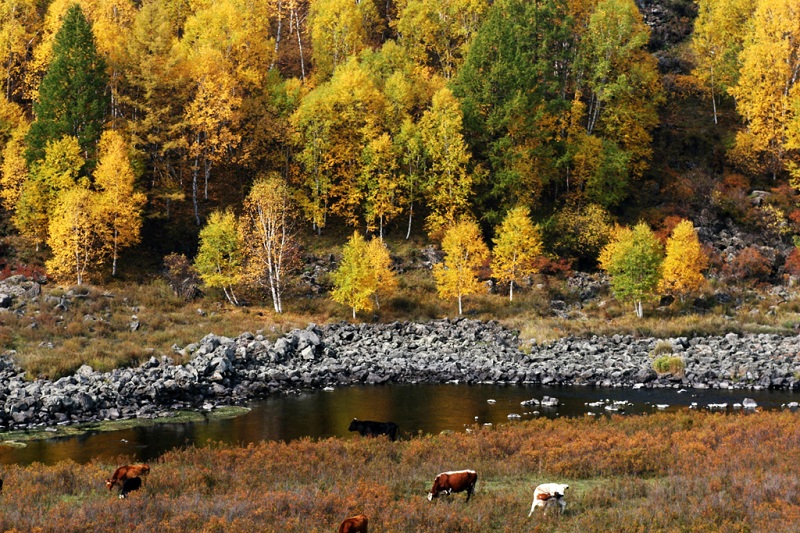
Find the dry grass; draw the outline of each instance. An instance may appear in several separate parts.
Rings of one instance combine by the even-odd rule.
[[[226,305],[222,297],[210,291],[204,298],[188,303],[176,297],[162,280],[139,284],[116,282],[103,288],[87,287],[72,289],[80,294],[66,311],[55,308],[53,302],[41,296],[37,304],[27,304],[22,317],[15,313],[0,313],[0,350],[16,350],[16,359],[30,377],[56,378],[70,373],[85,363],[100,371],[139,363],[153,355],[174,355],[173,347],[196,342],[209,333],[234,337],[245,331],[262,332],[272,339],[295,327],[351,320],[350,309],[331,300],[328,294],[312,294],[307,286],[297,283],[284,296],[285,314],[275,314],[264,294],[242,291],[239,295],[250,303],[245,308]],[[495,320],[520,333],[521,347],[552,341],[561,337],[622,334],[643,337],[666,337],[716,335],[730,332],[795,334],[800,318],[800,299],[780,299],[769,292],[718,286],[713,288],[730,294],[730,303],[718,304],[711,289],[698,300],[663,307],[645,306],[646,316],[639,320],[629,307],[616,302],[610,294],[602,291],[593,299],[581,302],[577,291],[560,277],[537,275],[532,286],[516,288],[514,301],[508,299],[507,287],[499,286],[496,291],[464,297],[464,314],[472,319]],[[402,271],[396,293],[380,297],[380,307],[356,317],[357,322],[422,321],[457,316],[457,302],[440,300],[430,271],[420,267],[419,255],[426,242],[418,237],[408,241],[398,237],[387,242]],[[341,242],[347,237],[343,231],[310,240],[306,251],[319,257],[338,256]],[[46,293],[60,297],[67,289],[44,286]],[[134,316],[141,325],[136,332],[129,329]],[[552,300],[564,302],[562,310],[552,309]]]
[[[464,434],[429,436],[393,443],[380,439],[268,442],[242,448],[216,445],[171,452],[151,463],[152,472],[142,490],[123,501],[106,491],[102,481],[117,464],[65,464],[4,467],[5,488],[0,503],[0,529],[22,531],[279,531],[300,532],[333,531],[344,517],[363,512],[369,516],[371,532],[591,531],[596,532],[643,531],[758,531],[787,532],[800,530],[800,483],[795,473],[800,454],[800,425],[795,413],[760,413],[748,416],[686,413],[598,419],[540,420]],[[435,475],[442,470],[474,467],[480,475],[476,493],[468,505],[461,493],[430,503],[424,498]],[[534,485],[550,481],[570,484],[565,515],[527,517]]]
[[[29,377],[45,377],[54,378],[71,373],[84,363],[103,371],[119,367],[139,364],[151,356],[165,354],[178,358],[172,347],[196,342],[209,333],[234,337],[246,331],[261,332],[272,339],[296,327],[306,327],[314,315],[291,313],[277,315],[264,307],[248,308],[234,308],[215,301],[205,300],[187,303],[175,297],[161,281],[144,285],[118,285],[105,292],[91,287],[82,287],[86,297],[74,298],[66,311],[56,309],[43,298],[26,309],[25,316],[9,313],[0,314],[0,341],[4,350],[16,350],[15,359],[28,373]],[[139,322],[139,329],[132,331],[130,325],[135,320]],[[64,290],[54,289],[56,295]]]

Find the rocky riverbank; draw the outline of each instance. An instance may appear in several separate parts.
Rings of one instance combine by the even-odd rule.
[[[343,323],[292,331],[274,342],[247,332],[234,339],[209,334],[199,342],[174,350],[191,358],[188,363],[177,366],[169,356],[153,357],[141,366],[102,373],[83,365],[74,375],[54,381],[29,381],[7,356],[0,360],[0,429],[23,429],[110,420],[163,417],[176,410],[204,409],[292,391],[359,384],[446,382],[603,386],[649,388],[664,387],[762,389],[800,389],[800,336],[758,335],[668,339],[674,355],[682,357],[686,365],[682,375],[659,375],[652,369],[652,352],[660,340],[619,336],[584,339],[567,338],[523,352],[517,335],[496,323],[461,319],[425,323],[355,324]]]

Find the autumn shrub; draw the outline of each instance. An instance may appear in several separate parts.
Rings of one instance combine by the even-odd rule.
[[[787,257],[784,264],[784,271],[788,274],[794,276],[800,276],[800,250],[795,245]]]
[[[670,355],[663,355],[655,358],[653,361],[652,366],[655,371],[660,374],[682,375],[685,368],[685,363],[682,357]]]
[[[712,203],[720,210],[721,214],[729,216],[735,220],[740,222],[744,221],[751,207],[751,203],[748,194],[750,187],[749,180],[744,176],[740,174],[728,174],[716,186],[712,192]]]
[[[671,354],[674,352],[674,348],[671,342],[667,340],[658,340],[656,344],[652,351],[650,352],[650,356],[654,358],[660,356],[667,354]]]
[[[768,261],[759,251],[757,247],[750,246],[740,251],[732,260],[723,267],[723,275],[730,279],[743,280],[765,280],[771,273],[771,266]]]
[[[593,266],[600,251],[610,240],[613,229],[613,219],[606,209],[596,204],[589,204],[584,206],[570,206],[566,207],[553,217],[542,224],[542,233],[546,250],[562,258],[569,258],[582,265]]]
[[[800,454],[800,429],[795,412],[766,412],[729,415],[686,411],[640,416],[538,420],[458,433],[421,436],[395,442],[382,438],[331,439],[257,443],[241,446],[213,444],[173,450],[149,462],[152,470],[143,488],[121,501],[102,484],[117,465],[134,461],[124,456],[113,462],[6,465],[3,469],[4,489],[0,503],[0,531],[183,531],[292,532],[334,531],[345,517],[364,512],[370,519],[370,531],[383,532],[588,531],[796,531],[800,522],[800,487],[795,466]],[[475,494],[467,505],[463,492],[427,502],[426,495],[437,472],[472,467],[480,474]],[[565,513],[527,518],[534,487],[543,482],[569,483]],[[758,486],[761,496],[753,498],[752,487]]]

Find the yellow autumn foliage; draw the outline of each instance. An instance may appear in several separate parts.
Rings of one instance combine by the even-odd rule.
[[[446,231],[442,243],[442,249],[445,255],[443,263],[434,264],[433,272],[439,296],[444,299],[457,298],[460,316],[463,311],[462,300],[464,296],[478,293],[482,287],[476,274],[477,270],[489,258],[489,251],[482,237],[477,223],[468,219],[462,219]]]
[[[658,286],[660,291],[681,297],[698,290],[704,286],[706,282],[703,272],[708,266],[708,258],[702,249],[692,222],[688,220],[683,220],[675,226],[666,244],[666,256],[662,265],[662,276]]]

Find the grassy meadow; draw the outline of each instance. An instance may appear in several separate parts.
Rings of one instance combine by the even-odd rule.
[[[0,530],[5,531],[313,532],[334,531],[345,517],[364,512],[370,519],[370,532],[674,532],[797,532],[800,528],[800,480],[796,471],[800,460],[800,415],[791,412],[730,415],[689,412],[608,418],[539,420],[463,433],[423,436],[393,443],[383,439],[266,442],[245,447],[215,445],[171,451],[150,464],[153,469],[142,490],[122,501],[106,490],[103,482],[118,464],[64,462],[56,465],[2,466],[5,485],[0,501]],[[428,502],[425,497],[437,472],[465,468],[477,469],[479,476],[475,497],[467,504],[463,493]],[[544,481],[570,484],[565,514],[527,518],[534,486]]]
[[[169,355],[179,363],[186,362],[172,349],[198,341],[210,333],[234,337],[243,332],[262,333],[273,340],[293,328],[304,328],[311,322],[322,324],[350,319],[350,310],[332,301],[328,294],[308,295],[295,288],[285,299],[286,312],[275,314],[267,302],[254,299],[250,305],[235,307],[224,303],[212,293],[188,303],[175,295],[164,281],[156,279],[145,283],[119,282],[105,287],[85,286],[69,288],[44,285],[43,293],[57,298],[69,291],[79,295],[71,298],[67,310],[58,309],[46,298],[24,303],[24,313],[0,313],[0,351],[13,354],[14,359],[28,374],[28,378],[43,377],[53,379],[72,373],[84,363],[100,371],[139,364],[152,356]],[[540,276],[534,281],[543,281],[516,290],[513,302],[502,291],[465,297],[465,316],[472,319],[495,320],[519,333],[522,348],[569,335],[582,336],[623,334],[660,337],[715,335],[731,332],[797,334],[796,326],[800,321],[800,299],[783,300],[768,293],[739,289],[734,293],[737,303],[700,307],[694,302],[661,307],[649,306],[641,320],[607,293],[582,304],[571,291],[565,279]],[[412,270],[400,274],[399,290],[371,313],[360,313],[357,322],[422,321],[457,316],[456,303],[438,298],[430,271]],[[551,300],[565,301],[570,308],[565,314],[553,313],[550,307]],[[130,325],[133,319],[140,324],[133,332]]]

